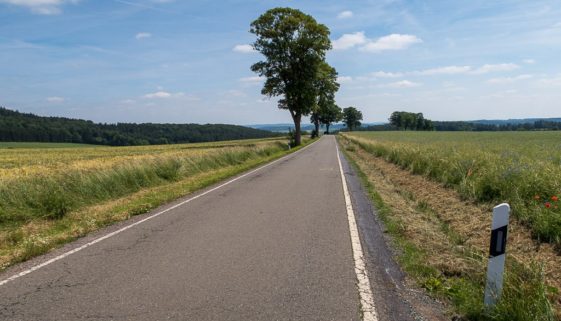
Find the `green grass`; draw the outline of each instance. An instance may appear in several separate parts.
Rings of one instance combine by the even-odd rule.
[[[552,200],[552,196],[561,198],[561,132],[398,132],[358,132],[345,135],[371,153],[409,170],[415,174],[423,175],[456,189],[464,198],[483,203],[494,203],[508,202],[512,207],[514,216],[530,228],[534,237],[543,242],[549,242],[561,247],[561,202]]]
[[[81,144],[69,143],[52,143],[30,142],[0,142],[0,149],[21,149],[54,148],[76,148],[91,147],[95,147],[96,145]]]
[[[449,302],[453,308],[454,320],[488,321],[524,321],[528,320],[551,321],[556,320],[553,310],[548,298],[555,290],[545,286],[543,272],[540,266],[525,267],[517,263],[515,259],[511,257],[507,260],[505,283],[502,298],[494,308],[488,309],[483,306],[483,297],[486,277],[485,272],[485,261],[479,252],[464,246],[461,236],[456,233],[444,222],[436,220],[442,233],[451,241],[448,251],[453,252],[456,257],[473,266],[459,275],[449,275],[434,266],[432,256],[436,253],[428,253],[417,245],[419,241],[414,239],[412,234],[408,233],[404,223],[394,211],[391,205],[386,203],[376,189],[376,182],[371,181],[358,164],[355,152],[359,145],[353,145],[353,140],[348,140],[344,138],[340,141],[344,146],[342,150],[366,187],[368,193],[377,210],[379,216],[399,251],[398,260],[404,271],[410,276],[433,297]],[[434,214],[428,204],[421,202],[417,202],[416,210],[434,218]],[[393,191],[409,201],[415,202],[413,197]]]

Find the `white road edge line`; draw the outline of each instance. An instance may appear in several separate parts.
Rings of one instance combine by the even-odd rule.
[[[291,153],[264,165],[239,176],[233,179],[184,201],[145,218],[139,221],[133,223],[115,231],[93,240],[81,246],[71,250],[28,269],[3,280],[0,282],[0,286],[4,285],[19,278],[35,271],[53,263],[93,245],[123,232],[131,228],[150,220],[199,198],[219,189],[256,172],[283,160],[288,157],[301,152],[316,143],[317,141],[293,153]]]
[[[373,295],[366,267],[362,248],[353,208],[344,173],[342,165],[338,146],[336,141],[337,157],[340,171],[345,201],[348,220],[355,267],[355,271],[357,278],[357,285],[359,293],[363,321],[377,321],[378,318],[373,298]]]

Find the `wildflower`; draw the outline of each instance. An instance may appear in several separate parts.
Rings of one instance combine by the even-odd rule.
[[[553,202],[557,202],[558,201],[558,197],[556,196],[552,196],[551,199]]]
[[[539,200],[540,198],[540,196],[539,195],[535,195],[534,198],[535,200]]]
[[[550,202],[546,202],[545,205],[546,208],[550,208],[551,207],[551,203]]]

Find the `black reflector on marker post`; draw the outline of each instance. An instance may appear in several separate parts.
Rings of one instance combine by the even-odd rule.
[[[509,204],[503,203],[493,208],[493,216],[490,247],[489,254],[489,260],[487,274],[487,281],[485,291],[484,305],[488,306],[494,306],[499,299],[502,291],[507,237],[510,208]]]

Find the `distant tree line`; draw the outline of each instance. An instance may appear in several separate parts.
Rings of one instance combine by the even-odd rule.
[[[504,124],[485,124],[473,122],[451,121],[437,121],[433,122],[436,130],[439,131],[525,131],[548,130],[561,130],[561,122],[539,120],[534,122],[524,123],[518,123],[514,124],[510,123]]]
[[[197,124],[158,124],[154,123],[136,124],[131,123],[101,124],[90,121],[57,117],[43,117],[15,111],[0,107],[0,141],[37,142],[65,142],[91,144],[119,146],[200,142],[270,137],[282,135],[272,132],[234,125],[214,124],[201,125]]]
[[[384,131],[407,130],[424,130],[447,131],[525,131],[548,130],[561,130],[561,122],[542,120],[538,120],[533,122],[521,123],[507,123],[495,124],[461,121],[432,121],[424,118],[422,113],[395,112],[390,116],[388,124],[375,125],[358,128],[357,130],[364,131]]]

